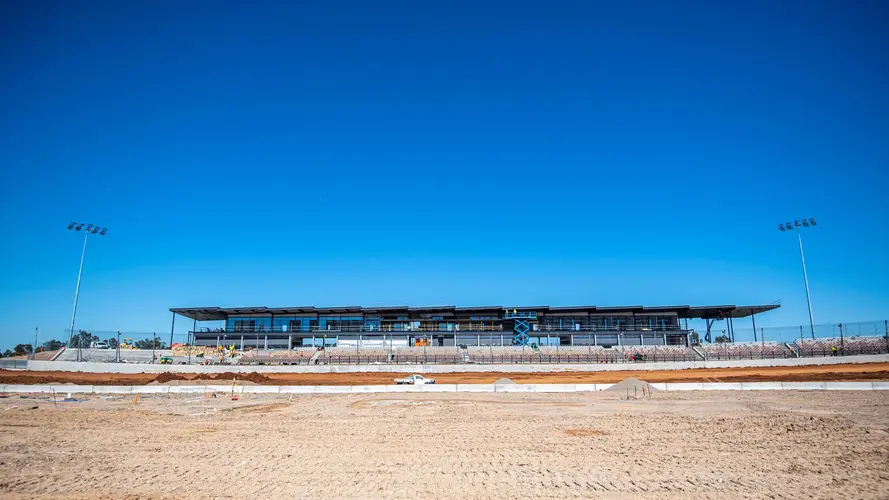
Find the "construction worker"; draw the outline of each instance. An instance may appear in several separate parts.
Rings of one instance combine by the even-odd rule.
[[[831,356],[837,356],[838,349],[835,345],[831,347]]]

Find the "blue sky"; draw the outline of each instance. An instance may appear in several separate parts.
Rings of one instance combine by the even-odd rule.
[[[169,331],[169,307],[258,305],[739,304],[782,301],[783,307],[758,319],[762,327],[808,322],[796,239],[777,230],[778,222],[816,216],[819,225],[804,232],[816,323],[889,318],[889,233],[886,229],[889,152],[889,12],[886,2],[315,2],[7,2],[0,3],[0,180],[5,189],[0,204],[7,225],[0,254],[6,268],[0,284],[0,346],[26,340],[40,327],[42,337],[61,336],[70,316],[82,240],[65,227],[74,220],[110,227],[107,237],[91,239],[86,259],[77,326],[94,330]]]

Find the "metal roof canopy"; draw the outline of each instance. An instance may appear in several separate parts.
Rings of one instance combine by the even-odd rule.
[[[230,316],[272,314],[277,315],[300,314],[332,314],[355,313],[369,314],[386,313],[430,313],[441,312],[464,313],[498,313],[509,310],[535,311],[553,314],[561,312],[618,313],[676,313],[680,318],[703,319],[742,318],[780,308],[780,304],[740,306],[732,305],[704,306],[612,306],[607,307],[587,306],[568,306],[562,307],[548,306],[526,307],[483,306],[477,307],[438,306],[424,307],[397,306],[389,307],[372,307],[350,306],[317,308],[313,306],[301,306],[270,308],[262,306],[229,308],[211,307],[183,308],[169,308],[171,312],[196,321],[212,321],[225,320]]]

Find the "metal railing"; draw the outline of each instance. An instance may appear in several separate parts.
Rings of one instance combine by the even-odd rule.
[[[319,334],[330,333],[402,333],[406,334],[415,333],[448,333],[505,332],[509,333],[513,331],[500,324],[489,324],[462,323],[449,327],[442,327],[434,325],[407,326],[397,328],[390,326],[341,325],[320,327],[315,325],[304,328],[274,327],[239,327],[231,329],[221,328],[203,328],[192,332],[201,335],[214,333],[223,334],[246,334],[267,333],[286,334],[315,333]],[[530,335],[536,332],[559,332],[563,334],[569,334],[573,332],[612,334],[625,333],[686,333],[687,331],[677,326],[660,327],[656,328],[637,326],[614,326],[567,324],[561,326],[534,323],[528,333]]]

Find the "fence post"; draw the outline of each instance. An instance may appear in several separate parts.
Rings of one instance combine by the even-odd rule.
[[[117,334],[116,358],[116,362],[120,364],[120,332],[118,329]]]

